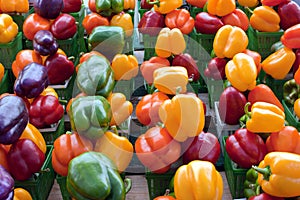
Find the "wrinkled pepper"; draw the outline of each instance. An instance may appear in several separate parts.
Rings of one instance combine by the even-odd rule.
[[[285,47],[278,50],[270,55],[265,59],[262,61],[261,66],[264,71],[275,79],[279,79],[280,80],[285,78],[291,69],[296,58],[295,53],[290,49],[286,47]]]
[[[0,1],[0,7],[2,12],[5,13],[27,13],[29,10],[29,1],[27,0],[12,0],[10,1]]]
[[[69,166],[68,174],[66,182],[66,186],[69,193],[73,198],[78,199],[96,199],[119,200],[125,200],[125,195],[129,190],[131,186],[131,182],[130,179],[125,179],[126,185],[126,189],[124,183],[120,175],[116,169],[115,165],[108,157],[103,154],[98,152],[90,151],[91,152],[86,152],[76,157],[70,161]]]
[[[115,80],[130,80],[135,77],[137,76],[139,68],[137,59],[134,55],[118,54],[116,54],[111,63],[111,67],[114,73],[114,76]]]
[[[14,191],[14,196],[13,200],[31,200],[33,199],[30,193],[25,189],[20,187],[21,188],[15,188]]]
[[[232,12],[222,17],[221,19],[224,24],[226,24],[239,27],[243,29],[244,31],[248,31],[247,30],[249,26],[249,20],[247,16],[243,10],[237,8]]]
[[[164,15],[161,14],[152,10],[148,10],[150,11],[145,12],[138,24],[138,31],[143,34],[147,34],[151,36],[154,36],[158,35],[161,30],[161,29],[165,27],[165,19]]]
[[[83,18],[82,25],[86,31],[88,35],[91,34],[92,31],[95,27],[100,26],[109,26],[109,22],[108,18],[102,16],[96,13],[91,13],[87,15]]]
[[[186,68],[188,74],[188,78],[192,80],[193,81],[198,81],[200,78],[200,73],[197,65],[195,60],[194,59],[190,54],[186,53],[181,53],[183,54],[176,55],[173,57],[172,62],[172,66],[181,66]]]
[[[258,182],[264,192],[268,193],[270,195],[277,197],[282,197],[286,198],[291,197],[295,197],[300,195],[300,181],[299,183],[300,176],[299,172],[300,162],[300,155],[292,153],[284,152],[269,152],[265,157],[263,161],[261,161],[258,167],[254,166],[252,167],[259,173],[258,178]]]
[[[11,200],[13,198],[14,192],[13,193],[14,187],[14,180],[10,173],[1,165],[0,166],[0,189],[1,187],[0,194],[0,199],[9,200]]]
[[[233,58],[234,55],[242,52],[247,48],[249,40],[245,32],[241,28],[229,25],[223,25],[217,32],[214,39],[213,44],[213,50],[217,57],[222,58],[226,57],[227,58]]]
[[[161,13],[161,14],[165,14],[169,13],[174,10],[182,6],[182,0],[159,0],[153,1],[147,0],[148,5],[149,4],[153,4],[154,5],[153,7],[155,11]]]
[[[108,130],[109,126],[112,116],[112,112],[111,107],[108,101],[102,96],[82,96],[76,98],[72,103],[70,109],[68,113],[70,120],[72,130],[77,131],[81,135],[83,135],[90,139],[96,139],[100,137]]]
[[[244,197],[249,198],[253,196],[259,195],[261,193],[260,188],[260,187],[257,181],[258,177],[258,173],[252,168],[251,168],[247,170],[246,174],[246,178],[244,182]]]
[[[44,18],[49,19],[56,19],[60,14],[64,6],[63,1],[64,0],[35,0],[33,5],[35,13]]]
[[[76,34],[77,30],[76,20],[72,15],[65,13],[61,13],[51,24],[51,32],[56,39],[61,40],[65,40],[71,38]]]
[[[291,79],[291,80],[286,81],[283,86],[283,95],[284,101],[290,105],[293,105],[296,100],[300,97],[300,85],[296,83],[295,79]]]
[[[134,25],[133,24],[131,15],[129,13],[125,13],[124,12],[117,14],[112,17],[110,21],[110,25],[113,26],[118,26],[122,27],[125,33],[125,36],[128,37],[132,36],[133,32]]]
[[[183,34],[187,34],[191,33],[194,27],[195,19],[190,16],[190,12],[188,10],[184,9],[177,9],[172,11],[165,16],[165,23],[167,27],[171,29],[176,28],[180,29],[180,30]]]
[[[58,49],[58,44],[56,40],[51,32],[46,30],[39,30],[35,35],[33,39],[33,49],[42,56],[52,55],[56,53]]]
[[[96,12],[103,16],[109,17],[110,16],[114,14],[117,14],[123,11],[124,9],[124,0],[95,0]]]
[[[212,199],[221,200],[223,192],[223,182],[221,174],[217,171],[212,163],[207,161],[195,160],[186,165],[180,166],[177,170],[174,177],[174,187],[175,195],[177,200],[185,200],[190,199],[188,200],[205,199]]]
[[[134,10],[135,8],[135,0],[124,0],[124,10]]]
[[[207,12],[201,12],[197,14],[195,18],[195,25],[194,23],[195,28],[198,33],[209,34],[216,34],[217,32],[224,24],[220,18],[212,14],[210,14]]]
[[[14,40],[14,39],[18,33],[18,25],[14,22],[12,17],[10,15],[6,14],[0,14],[0,44],[7,43],[8,43]]]
[[[208,78],[211,78],[215,80],[222,80],[226,79],[225,71],[225,67],[228,61],[227,59],[223,58],[214,57],[208,62],[207,66],[204,71],[204,76]]]
[[[192,95],[184,94],[177,94],[171,99],[165,100],[159,109],[159,116],[168,131],[174,139],[181,142],[185,141],[188,137],[192,137],[196,136],[200,134],[204,127],[205,121],[204,109],[203,102],[197,97]],[[185,112],[188,110],[193,110],[193,112]]]
[[[30,40],[32,40],[34,39],[34,35],[40,30],[50,30],[50,20],[47,19],[42,17],[38,14],[36,13],[32,13],[26,18],[23,24],[23,33],[26,38]]]
[[[299,35],[300,31],[300,24],[297,24],[285,30],[283,34],[280,39],[283,45],[288,48],[292,49],[296,49],[300,48],[300,39]]]
[[[280,17],[276,11],[271,7],[267,6],[259,6],[254,9],[252,14],[250,18],[250,25],[255,29],[262,32],[278,32],[280,29],[280,24],[279,26],[280,21]]]
[[[82,4],[83,1],[81,0],[63,0],[63,8],[61,12],[66,13],[70,13],[79,12],[81,10]]]
[[[236,1],[234,0],[208,0],[207,3],[207,12],[213,15],[216,15],[220,17],[224,16],[228,14],[229,14],[235,10],[236,6]]]
[[[300,5],[293,1],[286,1],[286,2],[279,4],[277,10],[278,14],[280,17],[280,26],[284,31],[292,26],[300,23]],[[292,16],[294,17],[291,17]]]

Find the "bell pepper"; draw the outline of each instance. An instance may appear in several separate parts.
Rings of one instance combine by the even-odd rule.
[[[177,170],[174,177],[174,188],[176,199],[181,200],[187,199],[191,200],[202,199],[212,199],[221,200],[223,192],[223,182],[221,174],[217,171],[212,163],[207,161],[195,160],[186,165],[180,166]]]
[[[31,200],[33,199],[31,195],[26,189],[22,188],[15,188],[14,191],[14,195],[13,200]]]
[[[35,35],[33,39],[33,46],[34,50],[42,56],[52,55],[56,53],[58,49],[58,44],[56,40],[50,31],[44,30],[39,30]]]
[[[205,5],[207,1],[208,0],[186,0],[187,3],[195,7],[199,8],[203,8]]]
[[[280,80],[285,78],[291,69],[296,58],[295,53],[290,49],[286,47],[285,47],[278,50],[270,55],[265,59],[262,61],[261,66],[264,71],[275,79],[279,79]]]
[[[29,117],[28,112],[26,106],[24,102],[20,97],[12,95],[8,95],[0,98],[0,115],[2,120],[0,122],[0,143],[5,144],[11,144],[17,141],[21,135],[25,128],[29,120]]]
[[[103,154],[98,152],[90,151],[91,152],[86,152],[76,157],[70,161],[69,166],[68,174],[66,182],[66,186],[69,193],[73,198],[78,199],[108,199],[121,200],[125,199],[125,193],[129,190],[131,186],[131,182],[127,179],[124,180],[127,182],[126,189],[123,181],[118,172],[115,165],[108,157]]]
[[[67,56],[57,53],[55,54],[50,56],[46,59],[45,63],[45,67],[47,70],[49,84],[53,85],[58,84],[65,83],[63,82],[67,80],[73,75],[75,68],[73,62],[70,60],[69,60]]]
[[[286,1],[286,2],[279,4],[277,10],[278,14],[280,18],[280,26],[284,31],[292,26],[300,23],[300,7],[296,2],[292,1]],[[294,17],[289,17],[292,16]]]
[[[254,9],[252,14],[250,18],[250,25],[255,29],[262,32],[278,32],[280,29],[280,24],[279,26],[280,21],[280,17],[276,11],[271,7],[267,6],[259,6]]]
[[[5,70],[4,66],[0,63],[0,82],[1,82],[4,76],[4,72]]]
[[[185,141],[189,137],[194,137],[200,134],[204,127],[205,121],[204,109],[202,101],[197,97],[192,95],[184,94],[176,94],[172,99],[166,100],[162,104],[159,109],[159,116],[161,120],[171,135],[174,139],[181,142]],[[189,110],[193,110],[193,112],[186,112]]]
[[[7,14],[0,14],[0,44],[3,44],[8,43],[14,40],[14,39],[18,33],[18,26],[13,20],[11,16]]]
[[[297,117],[300,118],[300,98],[299,98],[294,102],[293,109],[294,107],[294,112]]]
[[[63,0],[63,8],[61,12],[65,13],[69,13],[78,12],[81,10],[82,2],[82,0]]]
[[[8,172],[9,170],[9,169],[7,161],[7,156],[8,150],[7,150],[5,145],[1,144],[0,145],[0,166],[4,167]]]
[[[134,150],[133,146],[129,140],[125,137],[119,135],[116,127],[111,127],[114,132],[110,131],[105,132],[103,136],[96,141],[94,151],[102,153],[108,157],[116,164],[116,168],[120,173],[125,171],[132,159]]]
[[[299,181],[300,177],[299,173],[300,161],[300,155],[292,153],[284,152],[269,152],[264,158],[257,167],[253,166],[254,169],[259,173],[258,178],[258,182],[264,192],[270,195],[277,197],[282,197],[286,198],[291,197],[295,197],[300,195],[300,185]]]
[[[283,34],[280,39],[283,45],[288,48],[293,49],[295,49],[300,48],[300,39],[299,35],[300,31],[300,24],[297,24],[285,30]]]
[[[272,196],[266,193],[263,193],[259,194],[260,195],[250,197],[249,200],[283,200],[286,198],[276,197]]]
[[[147,0],[148,5],[149,4],[153,4],[154,5],[153,7],[155,11],[161,13],[161,14],[165,14],[169,13],[174,10],[182,6],[182,0],[159,0],[153,1]]]
[[[24,67],[24,68],[19,74],[19,75],[16,80],[14,86],[14,90],[17,95],[22,97],[33,98],[37,97],[48,85],[48,80],[47,69],[42,65],[32,62]]]
[[[261,136],[250,131],[245,128],[240,128],[227,138],[225,148],[228,155],[230,159],[236,163],[239,167],[244,168],[251,168],[252,165],[256,165],[260,163],[260,162],[264,157],[267,153],[267,149],[266,145],[261,137]]]
[[[251,50],[247,49],[246,49],[241,53],[244,53],[252,57],[253,58],[257,68],[257,74],[258,76],[261,70],[261,55],[256,51]]]
[[[136,116],[137,118],[140,123],[146,126],[153,126],[160,122],[158,111],[160,106],[165,100],[169,99],[169,97],[165,94],[161,92],[157,91],[159,92],[154,92],[154,93],[143,96],[136,106],[136,112],[135,110]]]
[[[160,91],[166,94],[171,94],[175,95],[177,93],[185,93],[187,90],[188,78],[187,69],[181,66],[173,66],[171,67],[164,67],[156,69],[153,73],[153,85]]]
[[[8,153],[8,162],[10,170],[11,173],[15,180],[22,181],[24,181],[30,178],[35,173],[39,172],[45,160],[45,155],[34,142],[29,139],[19,139],[18,141],[13,144],[12,145]]]
[[[162,196],[155,197],[153,200],[176,200],[173,196],[169,196],[168,192],[167,194],[166,194]]]
[[[300,49],[297,49],[294,51],[296,58],[294,62],[292,67],[294,76],[294,80],[296,77],[297,83],[300,83],[300,71],[298,70],[300,65]]]
[[[124,10],[134,10],[135,8],[135,0],[124,0]]]
[[[87,15],[83,18],[82,25],[86,31],[88,35],[91,34],[92,31],[95,27],[100,26],[109,26],[109,20],[107,18],[100,15],[96,13],[91,13]]]
[[[97,13],[103,16],[108,17],[114,14],[117,14],[123,11],[124,9],[124,0],[95,0],[96,10]]]
[[[211,59],[210,59],[207,65],[207,66],[204,71],[204,76],[208,78],[211,78],[215,80],[222,80],[226,79],[225,71],[225,67],[228,61],[226,60],[228,59],[215,57]]]
[[[61,14],[56,18],[55,19],[51,25],[51,31],[53,35],[56,39],[63,40],[65,40],[71,38],[75,35],[77,31],[77,27],[75,18],[71,15],[66,13],[62,13],[64,14]]]
[[[66,133],[61,135],[54,141],[52,155],[52,164],[54,171],[58,174],[62,176],[67,176],[68,172],[68,166],[70,161],[74,158],[85,152],[92,151],[93,149],[93,145],[91,141],[82,136],[81,136],[76,132],[68,132]]]
[[[140,7],[141,9],[145,9],[150,10],[153,6],[153,4],[149,4],[149,3],[154,1],[155,0],[150,0],[148,4],[147,0],[141,0],[140,3]]]
[[[92,56],[95,55],[101,56],[104,57],[106,57],[97,51],[89,51],[91,52],[87,52],[81,55],[80,54],[79,65],[78,63],[76,67],[75,68],[77,74],[79,69],[81,63],[82,63]]]
[[[184,9],[176,9],[165,15],[165,23],[167,27],[171,29],[176,28],[180,29],[180,30],[183,34],[187,34],[191,33],[194,27],[195,19],[190,16],[190,12],[188,10]]]
[[[259,3],[259,0],[237,0],[237,2],[240,6],[252,8],[256,7]]]
[[[26,38],[30,40],[32,40],[34,39],[34,35],[40,30],[46,30],[50,31],[50,20],[47,19],[40,16],[40,15],[36,13],[32,13],[26,18],[23,24],[23,33]]]
[[[44,89],[42,93],[40,95],[46,96],[47,95],[51,95],[57,97],[55,98],[59,98],[57,93],[53,87],[48,86],[48,87]]]
[[[182,33],[178,28],[173,28],[171,31],[168,27],[164,28],[159,32],[155,46],[155,51],[158,56],[168,58],[166,57],[170,57],[172,55],[177,55],[181,53],[185,50],[186,46],[186,43]]]
[[[293,105],[296,100],[300,97],[300,85],[296,83],[295,79],[291,79],[291,80],[286,81],[283,86],[283,95],[284,101],[290,105]]]
[[[112,112],[111,107],[108,101],[102,96],[82,96],[76,98],[72,103],[71,107],[68,113],[70,120],[72,130],[77,131],[81,135],[83,135],[90,139],[96,139],[100,137],[108,130],[109,126],[112,116]]]
[[[88,7],[91,11],[92,12],[97,12],[96,9],[96,0],[88,0]]]
[[[35,13],[36,13],[42,17],[48,19],[56,19],[60,14],[64,6],[63,1],[64,0],[35,0],[33,4]]]
[[[236,8],[234,11],[226,15],[221,17],[222,22],[225,24],[226,24],[239,27],[243,29],[244,31],[248,31],[247,30],[249,26],[249,21],[248,17],[245,13],[245,12],[240,9]]]
[[[0,1],[1,12],[2,11],[4,13],[27,13],[29,10],[29,1],[27,0],[12,0],[10,1]]]
[[[250,118],[246,123],[246,129],[250,131],[256,133],[268,133],[281,131],[284,126],[285,120],[285,115],[283,111],[277,106],[273,104],[265,102],[256,102],[252,105],[251,110],[251,112],[248,111],[248,107],[250,103],[249,102],[245,105],[245,111],[246,115]]]
[[[101,95],[105,97],[107,97],[112,91],[114,87],[115,83],[114,77],[114,73],[111,67],[109,62],[105,57],[99,56],[93,55],[95,56],[92,56],[87,60],[81,64],[77,74],[76,81],[77,85],[81,91],[87,94],[88,95]],[[94,73],[96,69],[97,73]]]
[[[29,111],[29,119],[30,123],[38,128],[44,128],[56,123],[62,118],[64,114],[64,110],[63,106],[59,103],[59,100],[55,96],[49,95],[44,96],[40,95],[31,103]]]
[[[119,81],[120,80],[130,80],[135,77],[137,76],[139,68],[137,59],[134,55],[118,54],[116,55],[115,55],[111,63],[111,67],[114,73],[114,76],[115,80]]]
[[[10,173],[1,165],[0,166],[0,189],[1,187],[0,194],[0,199],[8,200],[13,198],[14,192],[13,193],[14,187],[14,180]]]
[[[164,15],[161,14],[152,10],[148,10],[150,11],[145,12],[138,24],[138,31],[143,34],[147,34],[151,36],[157,36],[161,29],[165,27],[165,19]]]
[[[242,52],[247,48],[249,40],[246,34],[241,28],[229,25],[223,25],[217,32],[214,39],[213,44],[213,50],[217,57],[222,58],[226,57],[227,58],[233,58],[234,55]]]
[[[187,70],[189,80],[190,79],[193,81],[198,81],[200,78],[200,73],[197,65],[195,60],[194,59],[190,54],[186,53],[181,53],[183,54],[175,55],[173,58],[172,62],[172,66],[181,66],[186,68]]]
[[[118,26],[122,27],[125,33],[125,36],[128,37],[132,36],[133,32],[134,25],[133,24],[132,18],[130,14],[122,12],[122,13],[117,14],[112,17],[110,21],[110,25],[113,26]]]
[[[224,16],[231,13],[232,12],[236,9],[236,2],[233,0],[208,0],[207,3],[207,12],[213,15],[216,15],[220,17]]]
[[[261,4],[267,6],[276,6],[287,1],[288,0],[261,0]]]
[[[253,196],[259,195],[261,193],[259,184],[257,182],[258,177],[258,173],[252,168],[251,168],[247,170],[246,174],[246,178],[244,182],[244,197],[248,198],[247,199]]]
[[[207,34],[216,34],[217,32],[224,24],[220,18],[215,15],[207,13],[208,12],[199,12],[195,17],[195,28],[198,33]]]
[[[167,129],[161,127],[155,126],[150,128],[144,133],[139,136],[138,137],[135,143],[135,151],[138,158],[144,166],[154,173],[161,174],[167,172],[170,168],[173,163],[179,159],[181,151],[181,147],[179,142],[174,141]]]

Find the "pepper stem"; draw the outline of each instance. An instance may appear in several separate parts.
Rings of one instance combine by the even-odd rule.
[[[125,187],[126,185],[125,190],[126,195],[130,190],[132,186],[132,180],[128,178],[125,178],[124,181]]]
[[[170,192],[170,189],[166,189],[164,196],[169,196]]]
[[[253,9],[252,11],[249,7],[245,7],[246,10],[252,14],[253,14]]]
[[[252,104],[249,102],[247,102],[244,107],[244,111],[247,116],[251,117],[251,112],[249,112],[249,106]]]
[[[118,127],[114,125],[110,127],[112,130],[114,134],[119,135],[119,133],[117,128]]]
[[[271,172],[270,167],[268,166],[264,168],[260,168],[256,166],[252,166],[253,169],[257,171],[257,172],[262,174],[264,178],[264,180],[270,181],[269,180],[269,176],[270,178]]]
[[[152,2],[149,0],[146,1],[146,2],[151,5],[157,5],[159,8],[160,4],[160,1],[158,0]]]

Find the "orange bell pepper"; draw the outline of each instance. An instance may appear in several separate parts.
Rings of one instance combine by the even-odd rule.
[[[127,13],[121,12],[123,13],[121,13],[114,15],[113,16],[110,21],[110,25],[113,26],[118,26],[122,27],[125,32],[126,37],[128,37],[132,36],[133,32],[133,23],[131,15]]]
[[[243,52],[247,48],[249,40],[246,34],[241,28],[229,25],[223,25],[217,32],[214,39],[213,44],[213,50],[217,57],[222,58],[226,57],[227,58],[232,58],[235,54]]]
[[[294,111],[296,116],[300,119],[300,98],[296,99],[296,100],[293,105]]]
[[[57,93],[54,88],[53,88],[49,86],[48,87],[44,89],[42,93],[39,95],[45,95],[43,96],[48,95],[52,95],[56,97],[57,98],[59,98]]]
[[[95,5],[96,0],[88,0],[88,8],[92,11],[90,12],[96,13],[97,12],[96,7],[96,3]]]
[[[234,0],[208,0],[207,3],[207,12],[213,15],[216,15],[220,17],[224,16],[231,13],[232,12],[236,9],[236,1]]]
[[[92,55],[96,55],[105,57],[104,55],[97,51],[92,51],[82,54],[78,55],[80,56],[79,63],[76,67],[76,74],[78,71],[81,63],[82,63],[92,56]]]
[[[224,24],[226,24],[239,27],[243,29],[245,32],[248,29],[249,25],[249,21],[248,17],[245,13],[245,12],[240,9],[237,8],[232,12],[231,13],[226,15],[220,18]]]
[[[283,45],[287,47],[292,49],[296,49],[300,48],[300,35],[299,37],[300,31],[300,24],[297,24],[285,30],[283,34],[280,39]]]
[[[208,0],[186,0],[187,3],[191,5],[199,8],[203,8],[207,1]]]
[[[9,168],[7,160],[7,154],[8,152],[6,148],[3,144],[0,144],[0,165],[2,165],[8,172],[9,170]]]
[[[252,8],[256,7],[259,3],[259,0],[237,0],[238,4],[242,6]]]
[[[47,19],[42,17],[36,13],[32,13],[26,18],[23,24],[23,32],[25,37],[30,40],[33,40],[35,33],[39,31],[40,30],[46,30],[50,31],[50,20]]]
[[[82,22],[82,25],[86,31],[88,35],[90,34],[95,27],[100,26],[109,26],[109,20],[105,17],[101,16],[100,14],[96,13],[93,12],[85,16]]]
[[[26,189],[22,188],[15,188],[14,191],[14,195],[13,200],[32,200],[32,196],[31,195]]]
[[[187,34],[191,33],[194,27],[194,22],[195,24],[194,18],[191,17],[189,11],[185,9],[176,9],[169,13],[165,16],[165,23],[167,27],[171,29],[176,28],[180,29],[180,30],[183,34]]]
[[[111,64],[111,67],[114,73],[114,76],[115,80],[129,80],[137,76],[138,72],[138,63],[137,59],[134,55],[118,54],[114,56],[114,57]]]
[[[250,25],[255,29],[262,32],[276,32],[280,30],[280,24],[279,26],[280,21],[280,17],[276,11],[271,7],[267,6],[259,6],[254,9],[252,14],[250,18]]]
[[[11,42],[15,38],[18,33],[18,26],[13,20],[11,16],[7,14],[0,14],[0,44],[3,43],[7,43]]]
[[[4,66],[0,63],[0,82],[1,82],[4,76],[4,72],[5,70]]]
[[[0,0],[0,6],[3,13],[15,13],[13,12],[22,13],[27,13],[29,10],[29,1],[27,0],[11,0],[7,1],[3,0]]]
[[[135,0],[124,0],[124,10],[134,10],[135,8]]]
[[[147,0],[148,5],[149,4],[153,4],[154,5],[153,7],[155,11],[162,14],[166,14],[182,6],[182,0],[157,0],[153,1]]]

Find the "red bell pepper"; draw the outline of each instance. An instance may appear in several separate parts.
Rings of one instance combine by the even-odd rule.
[[[277,11],[279,16],[280,16],[280,26],[284,31],[292,26],[300,23],[300,6],[296,3],[293,1],[288,1],[278,5]]]
[[[104,17],[97,13],[91,13],[87,15],[83,18],[82,24],[86,31],[88,35],[90,34],[95,27],[100,26],[109,26],[110,23],[109,22],[108,18]]]
[[[261,4],[267,6],[276,6],[282,3],[289,1],[290,0],[261,0]]]
[[[140,33],[145,34],[147,34],[151,36],[157,36],[161,29],[165,27],[165,16],[157,12],[151,10],[146,12],[145,12],[138,25],[138,29]]]
[[[294,51],[296,58],[294,62],[292,67],[293,71],[293,74],[295,74],[299,67],[300,63],[300,49],[297,49]],[[300,82],[299,83],[300,85]]]
[[[146,9],[150,10],[153,6],[153,4],[148,3],[147,0],[141,0],[140,2],[140,6],[142,9]],[[155,0],[151,0],[148,2],[152,2]]]
[[[67,13],[78,12],[81,10],[82,2],[82,0],[63,0],[63,6],[64,4],[62,11],[63,13]]]
[[[249,20],[247,16],[243,10],[237,8],[232,12],[229,14],[222,17],[221,19],[224,24],[226,24],[239,27],[243,29],[245,32],[248,29],[249,25]]]
[[[92,12],[97,12],[96,9],[96,5],[95,4],[96,0],[88,0],[88,7],[91,11]]]
[[[10,171],[12,175],[16,180],[23,181],[28,179],[35,173],[40,171],[43,164],[45,160],[45,155],[34,142],[28,139],[19,139],[16,143],[12,144],[12,145],[8,153],[8,162]]]
[[[32,13],[34,14],[30,14],[25,20],[23,24],[23,32],[25,37],[30,40],[33,40],[35,33],[36,33],[40,30],[50,30],[50,20],[47,19],[42,17],[36,13]]]
[[[194,18],[191,17],[189,11],[185,9],[176,9],[169,13],[165,16],[165,23],[167,27],[171,29],[176,28],[180,29],[183,34],[187,34],[191,33],[194,27]]]
[[[69,14],[64,13],[62,14],[61,14],[55,19],[51,25],[51,31],[55,38],[61,40],[63,40],[71,38],[75,35],[77,31],[77,27],[75,18]]]
[[[270,195],[266,193],[262,193],[256,196],[252,196],[247,200],[284,200],[284,198],[279,197],[275,197]]]
[[[48,95],[44,96],[40,95],[39,97],[35,98],[33,102],[31,103],[29,111],[29,120],[31,124],[38,128],[44,128],[58,122],[62,117],[64,113],[64,109],[62,105],[59,102],[58,98],[54,97],[56,96]]]
[[[209,34],[215,34],[224,24],[220,18],[215,15],[210,14],[206,12],[201,12],[197,14],[195,18],[195,26],[196,30],[198,33]]]
[[[257,134],[251,132],[244,128],[240,128],[227,138],[225,148],[227,153],[231,160],[235,162],[239,167],[244,168],[251,168],[253,164],[254,165],[258,165],[264,158],[264,157],[267,153],[267,148],[262,138]]]
[[[297,24],[293,26],[284,31],[283,36],[282,34],[280,41],[281,39],[282,44],[288,48],[292,49],[296,49],[300,48],[300,24]]]
[[[257,74],[259,74],[261,70],[261,55],[257,52],[252,50],[246,49],[241,53],[244,53],[252,57],[254,61],[257,68]]]
[[[228,61],[226,58],[222,58],[214,57],[208,62],[207,67],[204,71],[204,75],[209,78],[211,78],[215,80],[225,80],[226,78],[225,71],[225,67]]]
[[[190,54],[186,53],[181,53],[183,54],[175,55],[172,61],[172,66],[181,66],[186,68],[187,69],[188,77],[193,80],[191,81],[195,81],[199,80],[200,76],[200,73],[197,65],[196,62]]]

